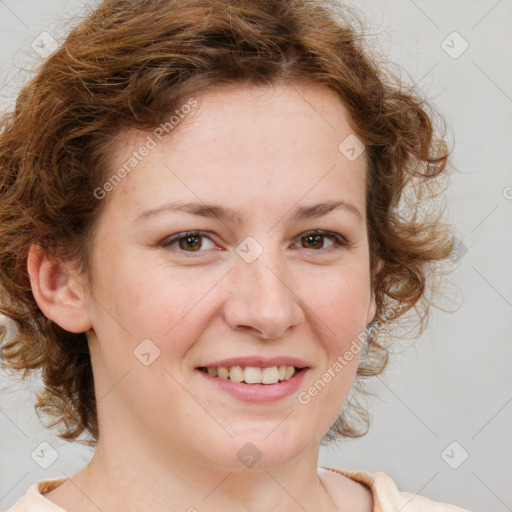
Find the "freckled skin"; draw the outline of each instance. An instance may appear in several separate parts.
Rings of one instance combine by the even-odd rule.
[[[85,307],[92,331],[88,332],[98,403],[101,436],[98,450],[81,483],[108,509],[110,504],[124,510],[147,509],[162,510],[172,501],[186,509],[196,502],[191,497],[216,486],[231,471],[231,475],[208,500],[209,510],[236,510],[242,501],[256,511],[273,502],[294,511],[298,505],[270,479],[267,470],[312,509],[326,498],[317,476],[318,443],[336,417],[349,392],[358,364],[357,354],[307,406],[299,403],[296,395],[268,405],[244,403],[215,388],[195,369],[211,360],[250,355],[299,357],[310,366],[300,391],[308,390],[347,349],[376,314],[370,288],[369,253],[365,220],[339,209],[321,218],[292,222],[289,212],[298,205],[345,200],[365,215],[365,155],[350,163],[338,150],[339,143],[351,133],[346,111],[334,93],[320,87],[302,86],[302,91],[315,111],[291,87],[257,88],[229,88],[197,97],[200,106],[161,142],[112,192],[93,247],[94,299]],[[138,223],[133,220],[146,209],[177,200],[214,203],[238,210],[244,221],[238,226],[180,213],[166,213]],[[353,242],[353,246],[327,252],[334,242],[325,239],[325,250],[303,248],[299,234],[316,229],[339,233]],[[201,251],[192,253],[158,244],[174,234],[195,230],[208,231],[212,236]],[[117,149],[112,166],[115,170],[148,134],[131,131]],[[263,254],[249,265],[236,252],[237,245],[250,235],[263,247]],[[237,453],[246,443],[253,443],[262,454],[256,471],[243,467]],[[133,353],[144,339],[150,339],[161,353],[150,365],[145,367]],[[361,493],[339,476],[346,503],[360,503]]]

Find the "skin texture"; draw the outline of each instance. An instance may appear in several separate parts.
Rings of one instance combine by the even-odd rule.
[[[370,511],[373,503],[367,489],[343,476],[317,469],[319,443],[345,402],[357,369],[358,353],[306,406],[298,402],[296,393],[271,404],[251,404],[237,399],[209,383],[196,368],[216,360],[239,356],[298,356],[310,367],[298,391],[308,390],[352,343],[374,317],[375,306],[371,292],[365,210],[365,154],[350,162],[337,147],[352,132],[345,109],[333,92],[316,85],[265,87],[226,87],[197,96],[198,106],[109,193],[92,250],[93,270],[92,297],[84,293],[81,278],[70,263],[52,261],[35,246],[29,254],[28,267],[35,298],[45,314],[70,332],[87,332],[94,374],[100,433],[99,445],[90,464],[46,496],[60,506],[77,511],[193,510],[333,510]],[[167,212],[136,220],[142,212],[175,201],[215,203],[238,211],[240,223],[196,216],[182,212]],[[321,217],[294,222],[289,213],[298,206],[342,200],[352,204],[361,216],[339,208]],[[148,132],[120,133],[112,155],[112,174],[147,140]],[[177,244],[161,246],[170,236],[193,230],[206,231],[200,251],[186,251]],[[264,250],[250,265],[235,250],[250,235]],[[351,243],[348,247],[338,246],[329,236],[309,244],[302,233],[317,229],[338,233]],[[133,352],[147,338],[161,351],[149,366],[143,365]],[[253,468],[245,467],[236,454],[250,441],[263,456]]]

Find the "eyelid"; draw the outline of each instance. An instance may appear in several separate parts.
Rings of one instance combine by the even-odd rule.
[[[215,243],[210,233],[204,231],[196,230],[188,231],[177,233],[166,238],[159,243],[159,245],[165,248],[178,241],[183,238],[190,236],[200,236],[208,239]],[[175,251],[187,254],[194,254],[200,253],[206,251],[186,251],[179,249]]]
[[[342,235],[336,232],[318,229],[314,229],[312,230],[308,230],[298,235],[294,240],[299,240],[302,238],[309,236],[313,236],[317,235],[320,236],[328,237],[335,241],[339,246],[348,247],[352,245],[348,239]],[[322,250],[317,250],[312,252],[324,252],[329,249],[324,249]]]
[[[339,233],[337,233],[334,231],[327,231],[323,229],[311,229],[300,233],[294,240],[294,244],[296,240],[299,240],[307,236],[313,236],[317,235],[327,237],[334,241],[334,245],[325,249],[310,249],[311,253],[318,253],[319,255],[329,253],[341,249],[347,249],[352,247],[352,243],[345,237]],[[308,250],[305,246],[300,249],[304,249]]]
[[[304,237],[317,235],[327,237],[334,241],[334,245],[324,249],[314,249],[300,248],[306,250],[311,253],[318,253],[318,255],[329,253],[344,248],[348,248],[352,247],[352,243],[344,236],[336,232],[318,229],[313,229],[302,232],[292,240],[293,244]],[[159,243],[159,245],[165,248],[178,241],[189,236],[200,236],[208,239],[215,244],[215,242],[212,238],[212,234],[205,231],[193,230],[178,233],[166,238]],[[199,254],[207,251],[187,251],[176,248],[176,252],[188,254],[190,255]]]

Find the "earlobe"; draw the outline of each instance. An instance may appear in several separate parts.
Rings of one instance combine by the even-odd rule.
[[[374,321],[377,311],[377,307],[375,295],[375,289],[372,282],[372,293],[368,311],[366,325],[368,325]],[[379,274],[385,263],[379,258],[376,265],[375,275]]]
[[[64,329],[73,333],[86,332],[92,328],[84,294],[81,289],[77,278],[66,263],[49,256],[48,252],[38,245],[33,245],[29,252],[27,260],[27,268],[34,297],[43,314]]]
[[[373,291],[372,294],[369,306],[368,311],[366,322],[367,327],[375,318],[376,313],[377,309],[375,297],[375,293]]]

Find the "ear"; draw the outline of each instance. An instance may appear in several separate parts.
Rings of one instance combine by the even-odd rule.
[[[368,325],[375,319],[376,311],[377,313],[377,308],[375,296],[375,291],[372,286],[372,294],[367,313],[366,325]],[[376,266],[375,274],[378,274],[381,270],[384,264],[382,260],[379,259]]]
[[[376,313],[377,308],[376,305],[375,294],[372,290],[372,294],[368,309],[366,321],[366,325],[368,325],[374,320]]]
[[[32,245],[27,258],[27,268],[34,297],[43,314],[67,331],[74,333],[81,333],[89,331],[92,327],[85,298],[85,294],[79,281],[77,273],[72,269],[70,265],[49,256],[48,252],[38,245]]]

